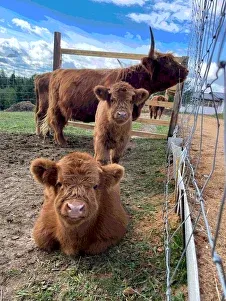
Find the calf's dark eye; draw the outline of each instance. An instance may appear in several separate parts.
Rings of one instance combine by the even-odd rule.
[[[95,185],[94,187],[93,185],[93,189],[96,190],[98,186],[99,185]]]
[[[55,186],[56,188],[60,188],[62,185],[62,183],[61,182],[57,182]]]

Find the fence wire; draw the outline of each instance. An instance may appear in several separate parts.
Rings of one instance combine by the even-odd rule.
[[[165,195],[164,216],[165,234],[166,272],[166,297],[169,301],[175,296],[177,289],[182,287],[181,272],[184,268],[185,257],[193,237],[195,238],[197,257],[198,259],[200,294],[202,300],[226,300],[226,234],[226,216],[225,209],[226,187],[226,121],[225,117],[226,111],[226,42],[226,24],[225,20],[226,6],[226,0],[217,1],[209,0],[192,0],[192,23],[190,33],[190,42],[188,51],[189,63],[188,61],[189,77],[183,87],[182,102],[179,119],[179,134],[183,139],[180,154],[174,158],[174,167],[172,163],[172,156],[173,150],[169,151]],[[190,218],[192,222],[192,230],[185,240],[179,257],[173,257],[175,238],[185,232],[185,225]],[[192,290],[195,284],[188,283],[188,296],[190,300],[199,300],[199,296],[192,297]],[[172,226],[172,216],[176,213],[180,214],[182,222]],[[186,198],[191,212],[184,218],[183,211]],[[176,184],[176,188],[173,194],[169,190],[173,180]],[[207,115],[212,113],[211,117]]]

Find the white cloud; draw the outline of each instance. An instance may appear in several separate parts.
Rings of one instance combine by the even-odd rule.
[[[210,65],[209,70],[207,70],[207,63],[205,63],[207,62],[203,63],[201,70],[201,73],[202,77],[207,75],[208,81],[209,82],[210,82],[215,79],[217,78],[216,73],[219,68],[218,67],[217,63],[213,62]],[[220,77],[221,76],[223,72],[222,69],[218,72],[218,76]]]
[[[142,22],[146,23],[151,26],[157,29],[159,29],[170,32],[174,32],[176,33],[180,31],[180,29],[178,25],[172,22],[168,21],[169,19],[170,13],[166,12],[160,14],[153,12],[149,14],[142,14],[132,13],[127,16],[131,18],[131,19],[138,23],[142,23]]]
[[[152,26],[154,28],[165,31],[170,32],[175,32],[173,33],[181,32],[188,33],[189,31],[188,26],[187,26],[191,19],[191,1],[185,1],[177,0],[169,2],[163,1],[162,0],[158,1],[156,0],[154,4],[146,8],[146,10],[150,10],[150,13],[131,13],[127,15],[130,19],[138,23],[145,23]]]
[[[24,20],[16,18],[14,18],[13,20],[12,18],[12,23],[21,28],[21,29],[30,33],[34,33],[40,36],[42,36],[44,34],[50,34],[50,31],[46,28],[41,27],[37,26],[32,26],[31,24]]]
[[[0,26],[0,32],[2,33],[6,33],[7,29],[6,31],[6,28]]]
[[[2,17],[0,20],[1,23],[4,23],[5,21]]]
[[[127,6],[138,5],[143,6],[147,0],[93,0],[91,1],[97,2],[112,3],[119,6]]]
[[[179,3],[176,1],[174,2],[169,2],[171,3],[163,2],[158,2],[153,6],[153,10],[156,11],[158,11],[158,13],[166,12],[170,13],[170,17],[172,20],[175,19],[179,21],[180,22],[182,22],[186,20],[190,20],[191,18],[191,8],[189,4],[189,2],[183,2],[183,4]]]
[[[126,35],[124,37],[128,39],[131,39],[135,36],[129,32],[126,32]]]
[[[216,83],[213,83],[211,86],[213,91],[217,92],[224,93],[224,86]]]

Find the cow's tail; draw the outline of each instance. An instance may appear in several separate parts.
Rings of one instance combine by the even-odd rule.
[[[49,120],[48,115],[48,110],[47,113],[40,122],[40,131],[43,136],[44,137],[45,137],[49,134],[50,130]]]

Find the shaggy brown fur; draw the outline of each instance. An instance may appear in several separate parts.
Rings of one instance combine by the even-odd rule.
[[[154,119],[156,119],[158,115],[159,119],[160,119],[164,110],[164,107],[158,106],[153,106],[149,105],[150,118],[154,117]],[[164,96],[158,95],[154,96],[151,100],[156,101],[167,101],[167,100]]]
[[[185,79],[188,73],[187,69],[176,61],[172,54],[163,54],[158,52],[154,52],[154,40],[152,35],[152,43],[150,51],[147,57],[142,58],[141,63],[137,65],[128,68],[108,69],[88,69],[76,70],[72,69],[62,70],[57,70],[52,73],[50,81],[49,94],[49,107],[46,120],[43,125],[43,135],[48,128],[48,124],[53,128],[55,140],[58,144],[62,145],[67,144],[63,135],[63,129],[69,119],[74,119],[86,122],[94,122],[98,101],[93,91],[94,87],[98,85],[102,85],[106,87],[110,87],[115,83],[119,81],[123,81],[127,82],[135,88],[143,88],[152,94],[166,89]],[[143,104],[133,106],[133,121],[139,117]]]
[[[51,72],[46,73],[42,74],[36,76],[34,80],[35,89],[36,95],[36,109],[35,114],[36,130],[36,134],[40,136],[41,132],[40,128],[42,121],[46,115],[49,104],[49,83]]]
[[[31,172],[36,180],[44,186],[44,192],[45,200],[38,218],[34,226],[33,235],[36,243],[39,248],[50,251],[59,248],[67,255],[75,255],[81,252],[89,254],[97,254],[104,251],[109,247],[115,244],[124,236],[128,222],[128,217],[120,201],[120,190],[119,183],[125,170],[122,166],[115,164],[104,166],[100,166],[94,158],[86,153],[73,152],[67,155],[57,162],[41,158],[35,159],[31,164]]]
[[[131,135],[133,104],[139,105],[145,102],[149,95],[148,91],[144,89],[134,89],[132,86],[125,82],[118,82],[109,89],[103,86],[95,86],[94,92],[99,102],[95,118],[94,141],[95,159],[103,164],[107,164],[110,158],[112,163],[118,163],[124,152]],[[111,159],[110,156],[110,150],[111,152]]]

